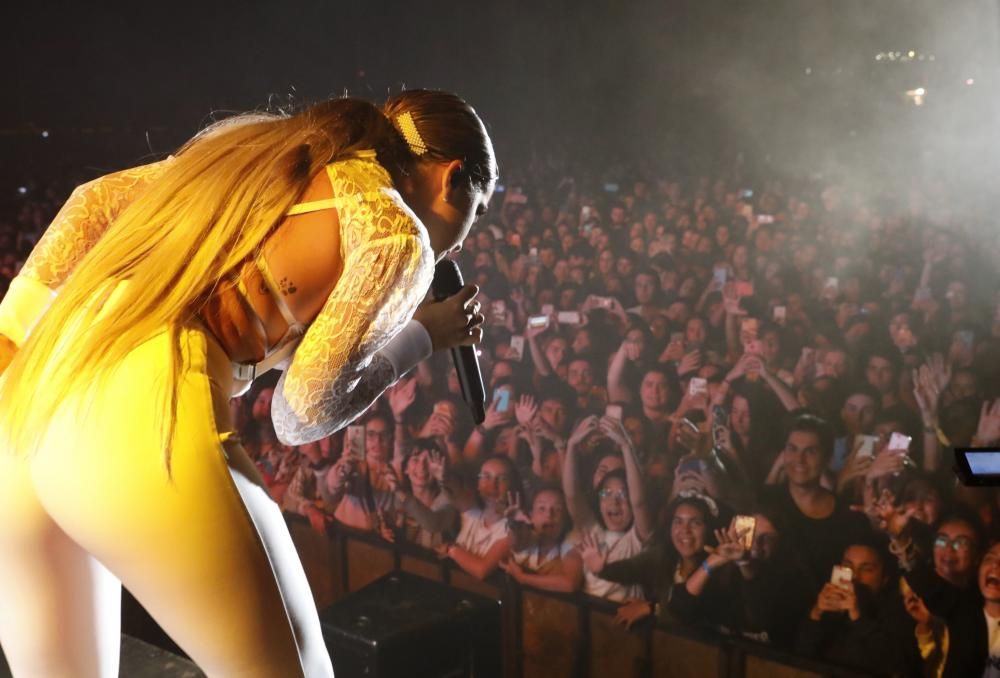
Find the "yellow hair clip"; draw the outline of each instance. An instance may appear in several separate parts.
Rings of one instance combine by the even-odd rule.
[[[426,153],[428,149],[417,128],[409,111],[395,117],[400,130],[407,142],[411,150],[415,155],[420,156]]]

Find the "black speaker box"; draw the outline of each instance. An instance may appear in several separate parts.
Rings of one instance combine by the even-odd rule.
[[[368,677],[373,678],[499,678],[501,674],[501,610],[499,601],[460,590],[404,572],[393,572],[346,597],[319,613],[324,636],[338,678]]]

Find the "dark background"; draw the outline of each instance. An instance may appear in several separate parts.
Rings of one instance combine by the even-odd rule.
[[[447,88],[461,93],[480,111],[492,131],[502,165],[510,169],[536,152],[564,151],[581,160],[637,159],[681,173],[694,173],[742,153],[751,161],[775,165],[790,172],[869,173],[872,180],[902,173],[941,173],[967,183],[996,170],[998,17],[997,0],[709,0],[474,3],[298,0],[197,5],[182,3],[21,3],[3,16],[0,49],[6,105],[0,109],[0,179],[9,186],[25,176],[74,168],[92,174],[172,150],[214,117],[231,111],[290,106],[346,92],[380,101],[404,86]],[[876,61],[877,52],[912,50],[925,59]],[[917,108],[902,93],[921,85],[929,90],[925,105]]]

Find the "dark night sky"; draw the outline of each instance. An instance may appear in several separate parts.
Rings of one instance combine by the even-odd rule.
[[[488,121],[501,157],[559,140],[578,146],[642,148],[699,133],[752,143],[798,119],[841,133],[850,126],[882,133],[866,103],[886,96],[871,74],[875,50],[913,46],[949,52],[952,64],[974,63],[984,50],[995,60],[995,16],[982,11],[992,0],[957,0],[941,15],[934,0],[599,0],[492,3],[292,0],[287,2],[189,3],[20,3],[0,19],[0,59],[6,105],[0,109],[0,129],[52,128],[49,147],[58,148],[61,130],[107,126],[132,132],[101,148],[135,158],[151,145],[156,152],[168,151],[204,125],[211,111],[245,110],[286,103],[291,93],[299,103],[345,92],[380,100],[403,85],[451,89],[465,96]],[[6,134],[0,138],[0,158],[15,155],[43,158]],[[986,39],[970,39],[968,26],[992,25]],[[833,68],[843,68],[850,82],[833,82]],[[804,77],[803,66],[812,66],[813,76]],[[972,54],[969,44],[986,47]]]

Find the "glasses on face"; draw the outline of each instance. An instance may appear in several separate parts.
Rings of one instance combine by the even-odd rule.
[[[934,542],[934,548],[948,549],[949,548],[956,552],[969,550],[972,545],[972,539],[966,536],[961,536],[951,539],[943,535],[938,535]]]
[[[505,482],[508,480],[508,476],[505,474],[500,474],[494,475],[487,472],[480,472],[477,477],[479,481],[492,482]]]
[[[598,497],[601,499],[613,498],[617,500],[623,501],[627,499],[627,494],[621,490],[617,490],[603,489],[598,492]]]

